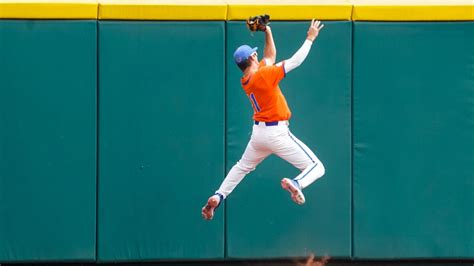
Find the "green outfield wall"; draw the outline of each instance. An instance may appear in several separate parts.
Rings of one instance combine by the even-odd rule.
[[[221,210],[210,224],[200,217],[200,210],[206,198],[219,184],[224,172],[225,130],[224,87],[225,83],[224,50],[224,22],[117,22],[99,21],[99,173],[98,260],[103,261],[130,260],[224,258],[224,214]]]
[[[474,56],[474,22],[417,23],[399,22],[394,23],[354,22],[354,29],[353,121],[354,159],[353,164],[354,218],[354,256],[361,258],[474,258]]]
[[[96,191],[97,147],[96,143],[97,77],[97,21],[46,21],[0,20],[0,262],[51,260],[81,260],[94,261],[96,257]]]
[[[203,2],[195,8],[183,5],[116,4],[112,1],[85,0],[79,4],[32,5],[32,9],[0,0],[0,263],[60,261],[120,262],[273,259],[303,257],[312,252],[338,259],[474,259],[474,18],[462,4],[449,6],[384,6],[342,2],[296,5],[284,1],[272,6],[237,4],[232,1]],[[264,39],[262,33],[250,33],[242,20],[252,14],[268,13],[273,16],[272,29],[277,49],[277,62],[291,57],[304,41],[310,17],[322,18],[325,26],[304,63],[286,76],[280,85],[293,114],[289,129],[313,150],[325,166],[326,174],[305,190],[306,205],[296,206],[280,186],[280,178],[297,176],[298,170],[280,158],[271,156],[249,174],[221,206],[212,221],[203,221],[200,212],[207,199],[218,187],[231,167],[239,160],[250,137],[253,123],[251,104],[240,86],[241,72],[233,62],[232,53],[241,43],[259,47],[259,55],[263,55]]]

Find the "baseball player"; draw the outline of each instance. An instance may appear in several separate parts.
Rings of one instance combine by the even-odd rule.
[[[242,180],[245,176],[255,169],[258,164],[271,154],[275,154],[302,171],[299,175],[292,179],[285,178],[281,179],[281,187],[289,192],[293,201],[300,205],[305,203],[305,198],[302,190],[324,175],[325,169],[322,163],[306,145],[293,135],[289,128],[290,110],[278,84],[289,73],[301,65],[307,56],[313,43],[324,25],[313,19],[308,30],[306,39],[301,47],[291,58],[275,64],[276,50],[271,29],[266,23],[256,20],[256,30],[265,32],[265,44],[262,61],[258,61],[257,47],[253,48],[247,45],[239,46],[234,53],[234,61],[243,73],[241,84],[254,110],[254,123],[251,138],[241,158],[232,168],[217,191],[208,200],[206,204],[202,209],[202,215],[204,219],[209,220],[213,218],[215,210]]]

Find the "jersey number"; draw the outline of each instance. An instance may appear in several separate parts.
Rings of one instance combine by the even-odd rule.
[[[261,111],[260,107],[256,99],[254,94],[252,92],[249,96],[250,99],[252,103],[254,109],[256,113]]]

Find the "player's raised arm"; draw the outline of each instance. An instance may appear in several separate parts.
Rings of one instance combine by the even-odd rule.
[[[265,36],[265,40],[264,55],[264,59],[267,65],[272,65],[275,63],[276,57],[276,49],[273,38],[272,33],[270,26],[266,25]]]
[[[325,26],[321,22],[313,19],[307,33],[307,36],[302,46],[291,58],[284,61],[285,67],[285,72],[287,73],[301,65],[306,58],[311,48],[312,44],[319,34],[319,31]],[[277,64],[278,66],[284,62],[281,62]]]

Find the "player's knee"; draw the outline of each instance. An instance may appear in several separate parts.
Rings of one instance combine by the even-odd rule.
[[[325,173],[325,169],[324,165],[320,162],[318,162],[318,165],[320,176],[323,176]]]

